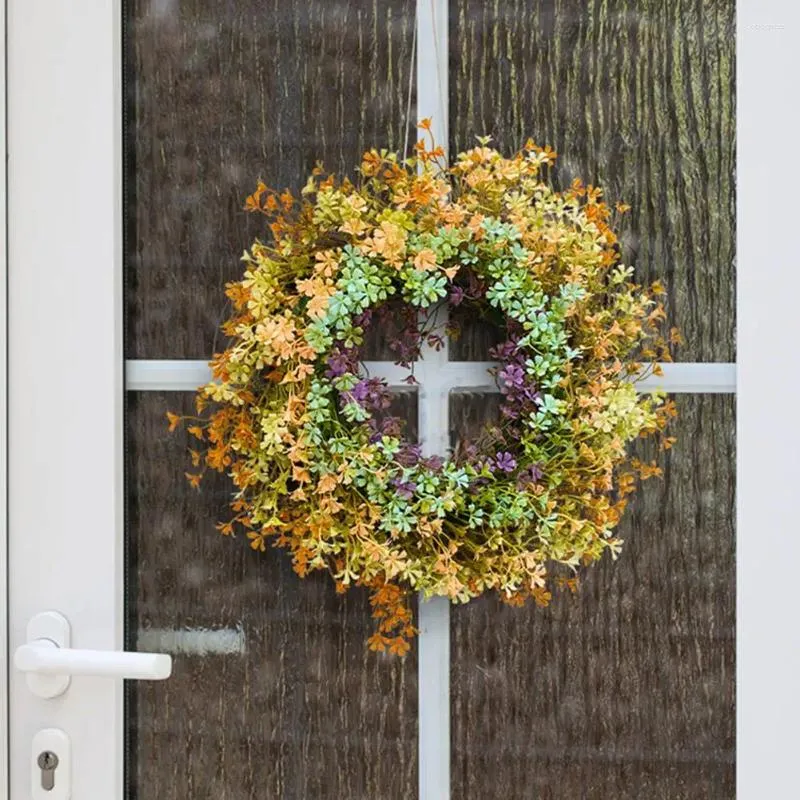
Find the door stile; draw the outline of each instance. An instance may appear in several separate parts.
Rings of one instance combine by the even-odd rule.
[[[79,7],[40,0],[10,0],[8,7],[8,195],[9,325],[9,651],[24,643],[28,621],[42,610],[60,611],[70,622],[73,647],[117,651],[123,646],[122,559],[123,552],[122,405],[123,398],[121,196],[121,56],[119,0],[97,0]],[[71,740],[72,797],[122,798],[122,681],[75,678],[64,696],[49,701],[33,696],[19,670],[10,669],[10,797],[30,797],[33,737],[44,728],[61,728]]]
[[[740,799],[797,796],[797,721],[800,717],[800,627],[797,620],[798,599],[794,574],[800,550],[798,535],[797,483],[800,434],[794,418],[800,386],[797,347],[800,336],[800,270],[798,266],[796,195],[800,174],[796,140],[800,122],[800,105],[791,85],[800,70],[800,6],[780,0],[739,0],[737,7],[737,192],[737,471],[736,475],[737,653],[737,788]]]
[[[0,764],[0,800],[8,799],[9,767],[9,749],[10,733],[8,707],[8,555],[8,494],[7,490],[8,446],[8,343],[7,328],[8,316],[7,293],[7,175],[6,160],[4,157],[0,179],[0,263],[0,688]],[[0,153],[5,155],[7,151],[6,132],[7,123],[6,100],[6,7],[4,2],[0,7],[0,107],[2,115],[0,122]]]

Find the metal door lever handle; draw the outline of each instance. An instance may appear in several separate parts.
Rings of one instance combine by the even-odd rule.
[[[70,626],[66,618],[58,612],[48,611],[35,615],[28,624],[26,643],[18,646],[14,653],[14,663],[17,669],[26,674],[29,688],[39,697],[50,698],[59,696],[67,690],[72,676],[94,676],[120,679],[163,680],[170,676],[172,668],[172,658],[169,654],[85,649],[74,649],[70,647]]]
[[[91,676],[146,680],[160,680],[168,678],[171,673],[172,661],[171,656],[165,654],[61,648],[54,642],[48,639],[39,639],[33,642],[19,646],[14,655],[15,667],[23,672],[50,675]]]

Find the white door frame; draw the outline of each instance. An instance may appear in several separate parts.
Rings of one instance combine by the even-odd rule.
[[[22,644],[26,622],[34,613],[51,607],[62,611],[73,625],[73,646],[120,650],[123,644],[122,551],[122,412],[121,83],[120,0],[94,0],[81,4],[34,0],[8,0],[8,313],[9,511],[9,648]],[[737,469],[737,764],[740,799],[783,796],[797,785],[794,766],[800,708],[800,633],[795,617],[794,585],[777,570],[800,559],[800,539],[796,534],[796,465],[800,434],[791,424],[793,402],[800,385],[794,366],[800,330],[800,274],[791,235],[798,226],[792,214],[800,170],[795,141],[800,115],[792,100],[792,80],[800,71],[800,8],[788,0],[739,0],[737,12],[737,260],[738,264]],[[10,798],[29,797],[30,739],[39,728],[57,726],[71,733],[74,797],[122,798],[122,694],[120,682],[76,678],[66,696],[50,702],[33,698],[20,674],[10,671]],[[0,523],[0,581],[6,576]],[[0,693],[0,739],[4,734],[4,693]],[[3,383],[5,350],[0,348],[0,379]],[[2,747],[0,776],[9,773]],[[6,416],[0,410],[0,442]],[[5,472],[0,461],[0,497]]]
[[[737,554],[737,782],[739,799],[798,796],[800,789],[796,768],[800,732],[800,625],[796,616],[800,604],[793,572],[800,557],[797,474],[800,460],[800,430],[793,420],[800,384],[797,343],[800,338],[800,258],[793,238],[798,226],[792,199],[800,182],[800,160],[797,156],[797,132],[800,128],[800,104],[791,84],[800,72],[800,6],[792,0],[739,0],[737,14],[737,247]]]
[[[0,799],[8,798],[8,757],[9,753],[8,698],[8,583],[7,496],[7,422],[8,418],[7,395],[7,235],[6,212],[6,163],[4,158],[0,170]],[[0,7],[0,109],[2,113],[0,120],[0,153],[6,154],[6,7],[4,2]]]
[[[49,0],[8,0],[8,183],[9,281],[9,511],[9,651],[24,643],[26,623],[36,612],[59,609],[72,624],[72,647],[111,650],[123,648],[123,539],[122,420],[123,379],[121,261],[121,41],[119,0],[56,2]],[[19,671],[10,669],[10,796],[16,800],[30,797],[31,741],[35,732],[46,727],[63,728],[71,738],[73,761],[73,798],[122,798],[122,750],[123,694],[121,681],[74,677],[68,692],[53,701],[34,698]]]

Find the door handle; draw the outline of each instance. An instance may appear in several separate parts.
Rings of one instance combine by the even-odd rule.
[[[171,656],[164,654],[115,651],[105,651],[61,648],[50,639],[40,639],[34,642],[19,646],[15,652],[14,661],[16,668],[23,672],[50,675],[73,675],[107,677],[125,679],[158,680],[168,678],[171,673]]]
[[[68,688],[72,676],[92,676],[122,679],[162,680],[171,676],[172,658],[169,654],[116,651],[108,651],[70,648],[70,625],[64,616],[57,612],[45,612],[34,617],[28,625],[28,641],[17,648],[14,654],[14,664],[17,669],[27,674],[29,688],[38,696],[48,698],[59,696]]]

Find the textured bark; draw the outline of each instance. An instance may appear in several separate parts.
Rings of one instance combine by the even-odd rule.
[[[450,152],[474,146],[476,135],[491,134],[502,149],[518,149],[528,137],[554,147],[560,155],[555,181],[563,185],[578,177],[605,188],[609,201],[623,201],[633,208],[622,219],[623,256],[642,279],[665,278],[670,294],[670,315],[687,340],[678,357],[687,361],[734,361],[735,116],[734,111],[735,51],[734,0],[450,0]]]
[[[374,654],[365,645],[373,627],[366,593],[355,589],[342,598],[336,595],[329,577],[320,575],[301,580],[292,570],[283,551],[253,552],[242,535],[231,541],[214,530],[214,521],[228,519],[229,481],[225,478],[204,482],[198,494],[184,480],[186,436],[166,433],[164,409],[192,408],[187,395],[151,393],[129,395],[127,473],[128,490],[127,585],[129,646],[135,648],[139,629],[237,629],[244,635],[244,653],[177,656],[170,681],[128,683],[128,797],[167,800],[227,800],[281,798],[405,799],[416,796],[416,655],[402,659]],[[415,411],[415,397],[409,392],[401,402],[410,413]]]
[[[449,434],[450,446],[454,451],[476,441],[485,427],[500,420],[501,395],[499,393],[481,392],[468,389],[464,390],[452,390],[449,399]]]
[[[415,0],[239,0],[225,3],[212,0],[130,0],[126,4],[126,218],[127,356],[133,358],[206,358],[221,342],[216,332],[227,311],[223,294],[224,283],[242,275],[238,257],[256,236],[267,238],[263,218],[243,213],[242,206],[260,176],[272,187],[300,189],[318,159],[338,174],[352,174],[364,150],[374,146],[401,150],[405,143]]]
[[[449,347],[449,361],[482,361],[489,360],[491,348],[501,343],[505,338],[503,329],[492,321],[482,316],[479,310],[472,305],[455,307],[450,313],[450,323],[454,331]]]
[[[452,609],[452,797],[484,800],[563,800],[567,798],[631,800],[731,800],[734,796],[735,715],[734,404],[731,396],[678,396],[680,418],[674,429],[680,440],[667,459],[664,479],[646,482],[632,503],[619,531],[626,543],[618,562],[606,561],[586,571],[577,597],[557,593],[550,608],[511,609],[489,598]],[[486,399],[462,393],[452,409],[458,428],[474,429]]]
[[[405,421],[404,435],[409,441],[418,442],[419,396],[416,388],[396,388],[391,390],[391,404],[386,413]]]

